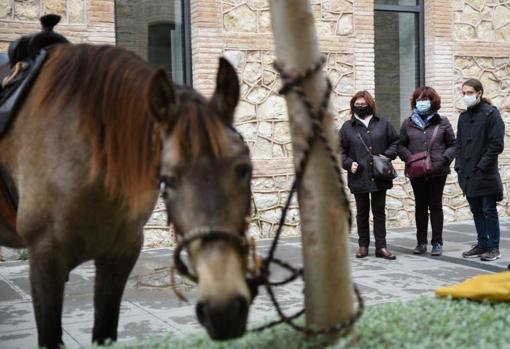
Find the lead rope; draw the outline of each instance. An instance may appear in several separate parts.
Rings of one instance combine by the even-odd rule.
[[[259,332],[279,324],[285,323],[297,331],[310,335],[346,334],[361,317],[364,311],[364,303],[358,287],[354,284],[354,292],[356,296],[358,305],[356,310],[349,318],[342,322],[320,330],[312,329],[296,324],[294,320],[305,313],[305,308],[289,316],[284,314],[272,288],[284,285],[300,277],[303,278],[303,268],[296,268],[274,256],[281,234],[282,228],[285,222],[287,212],[296,190],[298,181],[301,181],[308,162],[311,149],[317,140],[321,142],[328,153],[331,164],[338,179],[338,187],[339,195],[343,198],[342,203],[348,215],[349,229],[352,224],[352,217],[340,169],[337,162],[337,158],[322,129],[322,122],[327,110],[332,89],[331,82],[327,78],[327,88],[319,110],[315,110],[312,103],[301,87],[302,83],[321,71],[326,59],[322,56],[320,61],[312,65],[301,74],[294,77],[287,73],[280,64],[275,63],[274,67],[280,74],[284,84],[278,94],[283,95],[294,93],[299,97],[306,109],[312,123],[312,132],[307,139],[307,144],[296,171],[296,175],[291,187],[289,195],[283,208],[277,229],[269,253],[264,259],[257,277],[253,282],[264,286],[278,314],[280,319],[258,327],[251,329],[252,332]],[[284,280],[275,282],[269,280],[271,264],[276,264],[290,272],[290,276]]]

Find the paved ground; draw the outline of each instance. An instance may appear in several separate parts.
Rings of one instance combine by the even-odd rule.
[[[353,257],[352,262],[354,279],[360,286],[367,305],[402,300],[410,300],[422,295],[432,295],[436,287],[457,282],[478,274],[504,270],[510,261],[510,219],[502,219],[501,224],[501,250],[503,258],[495,262],[482,262],[478,260],[465,260],[460,257],[462,251],[469,248],[475,237],[473,222],[449,224],[444,228],[445,252],[442,257],[416,256],[410,254],[415,245],[415,234],[413,228],[393,230],[388,233],[389,248],[399,256],[395,262],[373,258],[373,248],[370,257],[360,260]],[[119,340],[124,341],[171,334],[177,336],[201,330],[195,320],[193,304],[183,304],[176,299],[169,286],[168,269],[173,251],[169,249],[151,249],[143,252],[132,274],[123,302],[119,330]],[[0,264],[0,348],[33,348],[37,343],[28,280],[28,267],[26,262],[14,261]],[[90,344],[92,321],[92,297],[94,268],[90,263],[78,268],[73,272],[67,285],[63,319],[66,345],[70,348],[78,348]],[[302,284],[297,282],[284,288],[279,293],[288,311],[299,309],[302,303]],[[278,256],[299,265],[301,244],[298,238],[284,239],[278,251]],[[255,322],[275,316],[266,296],[258,296],[250,314],[250,320]],[[261,241],[258,246],[262,254],[267,251],[270,241]],[[185,285],[186,294],[193,300],[194,287]],[[354,235],[351,239],[354,254],[357,240]]]

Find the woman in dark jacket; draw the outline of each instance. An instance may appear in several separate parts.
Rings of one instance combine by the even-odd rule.
[[[478,237],[478,244],[462,254],[464,258],[479,257],[484,261],[492,261],[500,258],[499,246],[500,232],[498,213],[496,207],[496,202],[503,199],[503,188],[498,168],[498,156],[504,148],[505,125],[497,108],[491,105],[490,101],[483,97],[483,87],[479,80],[471,79],[463,83],[462,91],[467,108],[460,116],[458,122],[458,139],[456,153],[455,169],[458,174],[459,185],[467,198],[473,215]]]
[[[432,237],[431,242],[432,246],[431,255],[436,256],[441,256],[443,242],[442,237],[444,216],[442,206],[442,196],[447,176],[450,172],[450,165],[455,156],[455,136],[451,125],[447,118],[441,117],[438,113],[441,101],[436,91],[430,87],[419,87],[413,93],[411,99],[412,115],[403,122],[400,133],[399,156],[406,164],[406,171],[412,155],[429,150],[432,167],[424,176],[410,179],[415,198],[415,215],[417,234],[417,245],[413,252],[415,254],[424,254],[427,250],[427,242],[429,210],[432,230]]]
[[[374,98],[366,91],[360,91],[353,96],[350,102],[351,113],[352,117],[342,125],[340,132],[342,151],[343,168],[348,172],[348,186],[355,197],[357,212],[356,216],[359,239],[359,249],[356,255],[357,258],[367,257],[370,240],[369,225],[369,212],[371,203],[374,220],[374,232],[376,249],[375,256],[392,260],[396,258],[387,248],[386,244],[385,211],[386,191],[392,187],[392,180],[386,180],[374,179],[372,171],[372,155],[379,155],[393,160],[397,157],[398,145],[398,135],[387,119],[377,114]]]

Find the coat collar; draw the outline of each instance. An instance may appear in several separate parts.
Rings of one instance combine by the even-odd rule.
[[[494,107],[486,102],[482,100],[482,101],[473,107],[465,110],[460,114],[472,115],[475,115],[479,113],[489,115],[492,111]]]
[[[361,126],[363,126],[361,122],[359,120],[358,121],[354,115],[351,115],[351,120],[350,118],[351,125],[353,128],[357,124]],[[378,121],[380,118],[375,112],[372,117],[371,121],[374,120]]]

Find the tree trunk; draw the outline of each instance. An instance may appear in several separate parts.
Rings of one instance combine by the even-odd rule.
[[[324,329],[348,319],[353,314],[353,289],[351,277],[348,216],[348,208],[345,204],[344,192],[338,190],[339,181],[325,147],[320,141],[316,141],[312,149],[298,192],[302,231],[305,289],[306,323],[309,328]],[[271,20],[275,43],[277,60],[289,74],[303,73],[308,67],[320,60],[320,55],[312,11],[308,0],[270,0]],[[312,124],[302,101],[295,94],[291,93],[286,96],[292,139],[294,163],[297,168],[307,144],[306,139],[312,132]],[[303,90],[318,110],[328,86],[323,71],[303,83]],[[338,142],[331,114],[326,113],[322,127],[331,147],[336,151]]]

